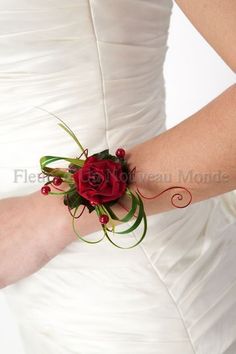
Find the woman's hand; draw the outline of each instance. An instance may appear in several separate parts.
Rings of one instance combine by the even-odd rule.
[[[38,191],[27,196],[17,197],[0,200],[0,286],[1,288],[15,282],[20,279],[26,277],[38,270],[70,243],[73,241],[78,240],[72,228],[72,218],[63,202],[62,197],[53,195],[49,196],[44,196]],[[92,212],[89,216],[86,209],[83,215],[77,222],[77,226],[81,236],[97,231],[100,227],[96,214]]]

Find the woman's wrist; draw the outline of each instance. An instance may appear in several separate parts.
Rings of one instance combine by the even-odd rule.
[[[78,240],[76,235],[73,230],[72,223],[72,216],[69,211],[67,206],[64,203],[64,197],[61,195],[51,195],[43,196],[39,190],[31,195],[32,210],[37,210],[39,217],[39,222],[44,222],[41,218],[46,212],[47,216],[47,220],[45,223],[45,233],[41,235],[41,244],[49,259],[53,258],[57,254],[65,247],[72,242]],[[89,213],[86,208],[79,219],[75,221],[75,224],[81,237],[83,237],[91,233],[101,230],[101,226],[95,212]],[[65,191],[68,189],[68,185],[64,182],[59,188]]]
[[[174,209],[178,206],[184,205],[184,203],[188,204],[191,199],[192,201],[192,194],[188,189],[184,190],[186,186],[178,181],[178,177],[175,170],[169,173],[170,172],[165,171],[166,166],[163,160],[163,155],[166,153],[161,149],[157,147],[162,145],[162,134],[146,142],[130,149],[127,153],[127,162],[131,171],[133,170],[130,186],[129,187],[132,192],[137,192],[144,198],[142,198],[146,213],[148,215],[164,212]],[[152,162],[152,154],[145,153],[145,151],[153,151],[153,145],[156,145],[155,160],[158,160],[158,154],[160,163],[157,171],[157,167]],[[182,203],[172,199],[174,195],[180,193],[183,203]],[[126,195],[121,200],[123,205],[128,205],[129,202]],[[171,179],[167,177],[171,175]],[[174,199],[178,198],[178,194]]]

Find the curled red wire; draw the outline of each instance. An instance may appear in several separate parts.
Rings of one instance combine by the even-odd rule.
[[[174,193],[171,197],[171,203],[174,207],[179,208],[184,208],[188,206],[191,203],[192,199],[192,195],[190,191],[186,188],[181,186],[173,186],[166,189],[154,196],[150,197],[144,196],[140,191],[138,187],[137,188],[138,193],[144,198],[147,199],[154,199],[158,197],[164,193],[169,190],[176,189],[180,189],[184,190],[188,193],[190,198],[188,202],[185,204],[181,206],[178,205],[174,203],[174,198],[178,197],[176,198],[179,200],[183,200],[184,197],[183,196],[180,192],[176,193]]]
[[[185,187],[181,186],[174,186],[170,187],[151,197],[146,196],[141,193],[138,187],[136,182],[135,181],[137,191],[140,195],[142,197],[149,200],[154,199],[160,196],[169,190],[175,189],[179,189],[183,190],[187,192],[189,196],[189,201],[185,204],[181,206],[176,204],[175,202],[175,198],[176,198],[180,201],[184,199],[183,194],[179,193],[181,192],[174,193],[171,197],[171,203],[174,207],[179,208],[184,208],[188,206],[192,201],[192,195],[190,191]],[[136,167],[135,167],[131,170],[130,174],[136,173]]]

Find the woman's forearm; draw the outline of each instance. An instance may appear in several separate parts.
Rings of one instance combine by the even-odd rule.
[[[236,85],[229,88],[214,100],[193,115],[174,127],[151,139],[128,150],[126,157],[131,169],[136,167],[135,177],[130,187],[134,192],[138,186],[141,193],[147,196],[153,196],[160,193],[166,189],[176,186],[187,188],[192,196],[192,203],[200,201],[218,195],[236,188]],[[175,200],[175,204],[182,206],[189,201],[189,194],[185,190],[177,189],[171,189],[153,200],[143,199],[147,215],[165,211],[175,208],[170,201],[174,193],[179,192],[184,196],[182,201]],[[77,222],[79,230],[83,236],[95,231],[101,230],[96,214],[86,212]],[[120,216],[126,211],[122,208],[130,206],[128,197],[122,197],[119,203],[113,206],[113,210]],[[68,228],[67,235],[72,241],[75,237],[69,232],[71,228],[70,217],[67,222]]]
[[[9,198],[0,200],[0,289],[30,275],[38,270],[58,254],[69,244],[77,239],[72,227],[72,218],[63,203],[63,197],[59,196],[51,196],[45,197],[38,191],[26,196]],[[78,230],[82,236],[95,231],[99,230],[99,223],[95,214],[88,215],[86,210],[84,215],[77,223]]]
[[[129,186],[136,191],[136,183],[142,193],[147,196],[153,196],[168,188],[175,186],[187,188],[192,194],[192,202],[196,202],[236,189],[236,87],[235,84],[202,109],[176,126],[157,136],[127,151],[127,159],[131,169],[136,166],[135,181]],[[72,228],[72,219],[65,207],[61,196],[42,196],[39,191],[28,196],[7,199],[0,201],[0,287],[3,287],[29,275],[40,268],[76,238]],[[152,200],[144,199],[145,209],[148,215],[173,209],[170,198],[176,190],[171,190]],[[86,211],[77,222],[78,230],[82,236],[102,229],[95,214]],[[114,210],[119,215],[125,211],[118,203],[114,206]],[[128,206],[128,201],[122,197],[120,202]],[[183,194],[187,202],[189,197],[183,190]]]
[[[196,202],[236,189],[236,85],[233,85],[199,111],[172,128],[157,136],[145,142],[134,147],[127,152],[127,157],[131,168],[136,167],[136,172],[134,180],[142,193],[147,196],[153,196],[170,187],[177,186],[181,186],[186,188],[192,193],[192,203]],[[173,189],[152,200],[144,199],[145,206],[148,214],[165,211],[174,208],[171,202],[171,196],[178,191]],[[182,193],[187,203],[189,196],[183,189]],[[132,189],[136,189],[135,183],[132,183]]]

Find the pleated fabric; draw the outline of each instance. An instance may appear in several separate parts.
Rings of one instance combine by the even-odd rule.
[[[7,287],[2,290],[19,327],[26,354],[195,354],[234,354],[236,350],[236,241],[236,194],[232,192],[188,207],[154,215],[148,217],[148,231],[145,239],[138,247],[128,250],[117,249],[106,240],[93,246],[81,241],[74,241],[36,273]],[[1,177],[4,182],[0,184],[1,197],[28,194],[42,186],[28,177],[30,173],[39,174],[39,158],[43,155],[73,156],[79,154],[74,144],[57,125],[57,121],[38,106],[59,116],[75,131],[82,143],[93,153],[109,147],[112,153],[119,146],[129,148],[165,131],[165,85],[163,77],[163,65],[167,49],[168,28],[172,7],[171,0],[7,0],[0,0],[0,145]],[[123,246],[130,246],[139,236],[139,230],[121,238],[117,236],[112,239]],[[85,236],[91,241],[101,237],[101,231]]]

